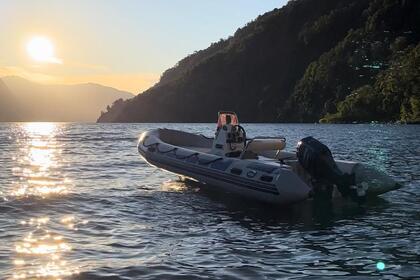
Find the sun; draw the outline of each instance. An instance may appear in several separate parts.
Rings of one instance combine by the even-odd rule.
[[[60,62],[62,61],[55,57],[55,51],[54,46],[52,42],[49,38],[40,36],[38,36],[30,39],[26,45],[26,50],[29,57],[38,62],[53,63],[62,63]]]

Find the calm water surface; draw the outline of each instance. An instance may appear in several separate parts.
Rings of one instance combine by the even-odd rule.
[[[308,202],[289,208],[279,208],[263,205],[176,181],[177,177],[148,165],[138,156],[136,148],[137,137],[143,130],[158,127],[169,127],[212,135],[215,124],[96,124],[18,123],[14,124],[0,124],[0,279],[275,279],[318,279],[330,277],[337,279],[420,279],[420,126],[368,125],[306,125],[284,124],[245,125],[249,135],[286,135],[290,151],[299,139],[309,135],[319,138],[330,147],[336,157],[366,162],[386,171],[405,185],[403,189],[386,194],[362,207],[338,202],[331,208],[319,208]],[[376,268],[378,262],[385,263],[385,269],[381,271]]]

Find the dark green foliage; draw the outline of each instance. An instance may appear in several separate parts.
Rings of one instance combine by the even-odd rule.
[[[415,123],[419,124],[420,122],[420,98],[417,94],[417,96],[412,96],[402,104],[401,111],[401,120],[407,123]]]
[[[330,122],[340,122],[359,121],[364,122],[372,120],[383,121],[383,122],[399,120],[403,122],[414,123],[420,122],[420,43],[416,47],[410,46],[403,51],[397,51],[394,55],[389,67],[376,76],[373,86],[366,85],[356,90],[337,105],[338,112],[334,114],[327,114],[323,121]]]
[[[369,84],[360,88],[352,94],[347,96],[344,101],[340,102],[337,106],[338,113],[332,114],[327,114],[325,118],[321,119],[321,122],[366,122],[374,120],[377,120],[378,116],[382,115],[381,106],[381,100],[379,95],[375,94],[373,89]]]
[[[410,122],[418,120],[419,97],[412,93],[419,89],[418,70],[411,74],[411,69],[416,67],[416,49],[420,36],[420,0],[298,0],[291,1],[284,7],[265,14],[235,32],[234,36],[216,43],[183,59],[174,67],[164,72],[159,83],[131,100],[114,104],[97,120],[105,122],[203,122],[214,121],[216,112],[223,109],[236,111],[243,121],[264,122],[271,121],[282,122],[291,121],[314,122],[325,116],[324,121],[338,121],[342,122],[375,120],[388,121],[400,120]]]
[[[411,1],[385,0],[371,1],[369,8],[362,13],[367,17],[365,25],[356,30],[350,30],[345,38],[338,45],[309,65],[303,77],[297,84],[290,100],[290,109],[297,110],[300,121],[313,121],[323,115],[327,114],[323,121],[339,121],[343,122],[376,120],[385,121],[391,121],[400,120],[400,107],[407,92],[407,81],[396,72],[397,68],[401,70],[408,66],[400,61],[393,61],[408,51],[409,44],[417,44],[419,40],[420,16],[420,7],[419,2]],[[376,85],[372,88],[374,82],[383,83],[392,79],[392,93],[386,88]],[[410,76],[412,80],[417,80],[415,74]],[[414,60],[413,55],[407,60]],[[384,96],[378,96],[381,92]],[[383,102],[377,103],[384,98]],[[414,82],[418,84],[418,80]]]

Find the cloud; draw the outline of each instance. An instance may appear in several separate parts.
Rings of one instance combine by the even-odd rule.
[[[55,57],[51,57],[46,60],[45,61],[45,62],[55,64],[61,64],[63,63],[62,59],[60,59]]]
[[[0,77],[5,76],[18,76],[35,82],[44,83],[54,83],[58,81],[57,77],[52,75],[41,73],[34,71],[30,71],[25,69],[25,68],[13,66],[7,66],[1,67],[0,65]]]
[[[67,62],[66,60],[66,66],[75,68],[92,70],[99,71],[108,71],[110,70],[109,67],[102,65],[90,64],[86,63],[74,62]]]

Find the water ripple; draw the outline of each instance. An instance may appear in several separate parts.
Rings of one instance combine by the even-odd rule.
[[[320,279],[411,279],[420,278],[419,184],[420,180],[420,126],[363,125],[263,124],[245,125],[249,135],[286,135],[288,140],[289,150],[294,150],[293,144],[305,136],[311,135],[325,142],[337,157],[366,162],[386,171],[399,181],[404,183],[404,188],[371,200],[362,208],[339,200],[330,207],[320,207],[309,202],[286,208],[270,206],[224,193],[214,192],[196,183],[177,181],[177,177],[150,166],[139,158],[136,148],[137,137],[143,130],[158,127],[169,127],[212,136],[214,124],[115,124],[12,123],[0,125],[0,243],[0,278],[53,279]],[[385,269],[381,271],[376,268],[378,262],[385,263]]]

